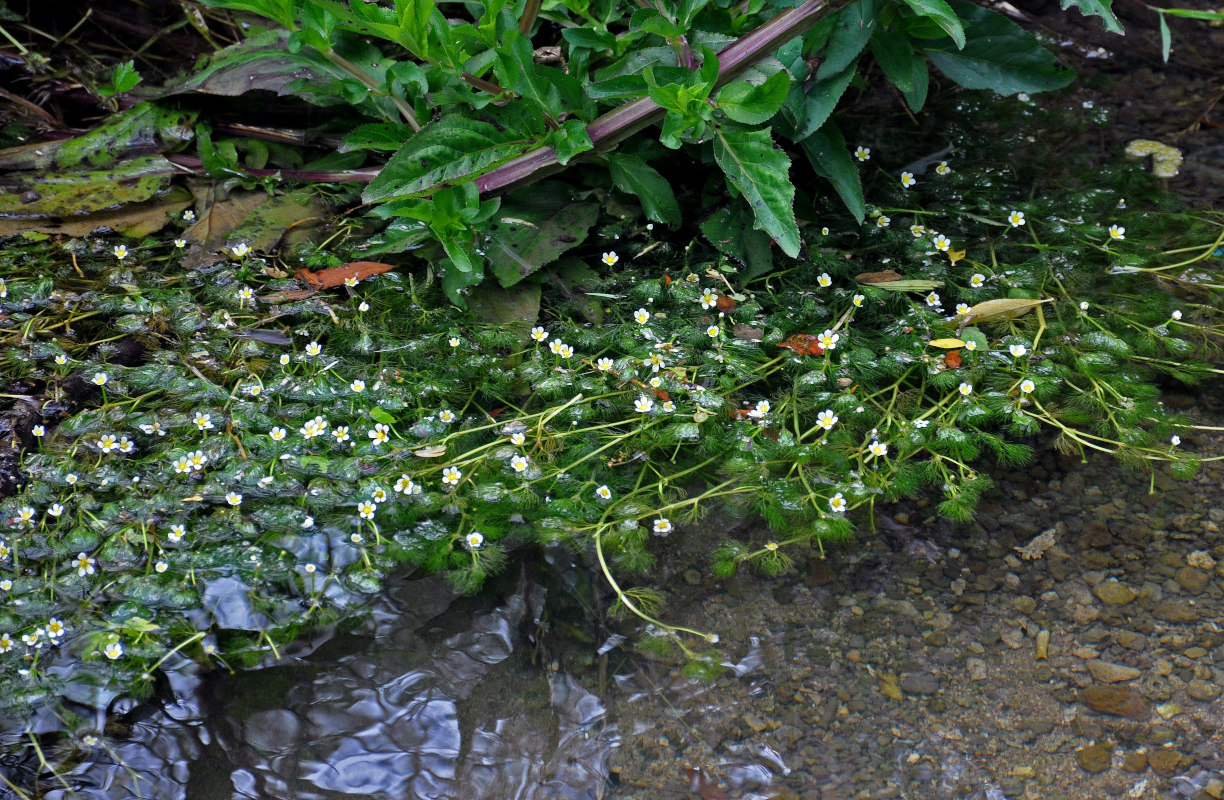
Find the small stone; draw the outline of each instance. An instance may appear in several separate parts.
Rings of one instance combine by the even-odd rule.
[[[1221,689],[1219,686],[1197,678],[1190,681],[1186,688],[1187,694],[1192,698],[1201,702],[1211,702],[1221,695]]]
[[[1204,788],[1205,793],[1212,798],[1220,799],[1224,797],[1224,780],[1217,778],[1212,778]]]
[[[698,585],[702,582],[702,573],[696,570],[691,569],[684,571],[683,578],[687,584],[695,586]]]
[[[907,694],[922,695],[929,695],[937,693],[940,687],[939,678],[928,672],[909,673],[903,677],[900,686],[901,690]]]
[[[1205,648],[1198,646],[1193,646],[1186,649],[1183,653],[1187,658],[1198,659],[1206,656],[1208,652]]]
[[[1179,714],[1184,710],[1181,705],[1173,701],[1159,704],[1156,708],[1157,714],[1163,719],[1167,720]]]
[[[771,729],[778,726],[753,714],[749,713],[741,716],[741,722],[755,732],[759,733],[767,729]]]
[[[1129,753],[1124,757],[1121,765],[1124,770],[1135,773],[1141,773],[1147,768],[1147,757],[1146,752],[1134,751]]]
[[[1095,744],[1077,751],[1076,758],[1081,768],[1090,773],[1095,774],[1103,772],[1111,766],[1112,757],[1110,749],[1101,744]]]
[[[1087,662],[1088,670],[1095,679],[1103,683],[1115,683],[1136,680],[1141,674],[1140,670],[1132,667],[1113,663],[1098,659]]]
[[[1213,569],[1217,563],[1215,559],[1207,552],[1203,550],[1190,552],[1186,557],[1186,561],[1189,566],[1209,571]]]
[[[1026,615],[1032,614],[1036,609],[1036,602],[1032,597],[1026,596],[1019,596],[1013,602],[1013,607],[1019,612]]]
[[[1163,603],[1156,606],[1152,611],[1152,615],[1157,619],[1172,623],[1188,623],[1197,621],[1198,617],[1197,609],[1186,604],[1176,603]]]
[[[1175,579],[1178,584],[1185,592],[1195,595],[1202,593],[1205,589],[1209,580],[1210,576],[1206,571],[1189,566],[1179,569],[1175,575]]]
[[[1035,651],[1035,657],[1038,659],[1048,659],[1049,653],[1050,632],[1046,629],[1041,629],[1036,636]]]
[[[1139,720],[1146,720],[1150,713],[1146,702],[1137,690],[1127,687],[1102,684],[1093,684],[1079,692],[1079,698],[1085,705],[1101,713]]]
[[[1137,596],[1135,590],[1130,587],[1115,580],[1111,579],[1096,585],[1093,589],[1093,593],[1103,602],[1109,605],[1124,605],[1133,601]]]
[[[971,681],[979,681],[987,679],[987,669],[985,661],[977,658],[969,658],[966,662],[966,667]]]
[[[1176,774],[1187,761],[1186,757],[1181,753],[1172,749],[1161,748],[1151,752],[1148,757],[1149,764],[1156,773],[1163,777],[1171,777]]]

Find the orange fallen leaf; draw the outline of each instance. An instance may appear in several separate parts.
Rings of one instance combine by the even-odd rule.
[[[724,314],[730,315],[736,310],[737,306],[736,301],[730,297],[722,296],[717,296],[715,305],[718,311]]]
[[[818,356],[824,354],[823,348],[819,343],[819,337],[811,334],[793,334],[783,341],[778,343],[778,347],[789,349],[798,354]]]
[[[954,369],[959,369],[962,365],[962,360],[958,350],[949,350],[944,355],[944,361],[947,368]]]
[[[297,276],[315,290],[330,288],[342,285],[348,280],[354,278],[359,281],[369,277],[395,269],[394,265],[377,262],[359,261],[350,263],[341,267],[330,268],[314,272],[303,268],[298,270]]]

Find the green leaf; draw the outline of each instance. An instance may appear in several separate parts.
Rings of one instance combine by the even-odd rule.
[[[902,92],[911,111],[918,112],[924,105],[928,94],[929,84],[929,71],[926,59],[918,54],[911,63],[913,78],[913,90]]]
[[[832,122],[828,122],[818,131],[801,142],[801,147],[815,171],[830,181],[848,209],[861,225],[867,213],[858,170],[839,129]]]
[[[571,119],[565,121],[560,127],[544,139],[543,144],[553,147],[557,155],[558,163],[564,166],[576,155],[591,150],[594,146],[586,129],[585,123],[580,119]]]
[[[753,228],[754,216],[742,203],[733,203],[714,212],[701,226],[702,233],[717,249],[744,266],[740,276],[740,284],[768,272],[773,268],[771,241],[767,235]]]
[[[966,44],[965,32],[956,14],[945,0],[903,0],[914,12],[933,21],[952,38],[958,48],[964,48]],[[1065,9],[1066,3],[1074,0],[1063,0]]]
[[[833,31],[826,50],[824,59],[817,71],[817,79],[823,80],[844,71],[858,57],[876,30],[877,0],[857,0],[859,1],[839,12],[834,19]]]
[[[884,74],[901,92],[912,92],[914,88],[914,76],[913,61],[919,57],[914,52],[908,36],[903,32],[880,28],[872,38],[869,44],[872,53]]]
[[[1062,9],[1066,10],[1072,6],[1076,6],[1084,15],[1096,15],[1101,17],[1105,28],[1109,31],[1119,34],[1124,34],[1124,30],[1111,9],[1112,0],[1060,0]]]
[[[753,211],[757,228],[769,234],[787,255],[795,258],[799,253],[800,239],[793,208],[795,188],[789,179],[790,160],[783,150],[775,148],[769,130],[749,130],[729,123],[715,128],[714,145],[715,159],[731,184],[745,197]]]
[[[795,129],[792,140],[800,141],[821,128],[832,114],[845,91],[856,74],[857,66],[856,60],[842,72],[825,79],[817,81],[806,94],[791,92],[786,106],[788,119],[792,119]]]
[[[370,417],[376,422],[388,425],[393,425],[397,422],[390,413],[378,406],[372,406],[368,411]]]
[[[1154,8],[1153,10],[1172,16],[1210,21],[1224,21],[1224,12],[1216,11],[1202,11],[1190,9],[1176,8]]]
[[[371,123],[359,126],[344,137],[337,149],[343,153],[365,150],[395,151],[413,135],[412,129],[406,125],[395,123]]]
[[[751,125],[760,124],[771,118],[781,107],[787,96],[790,84],[789,74],[783,70],[776,73],[759,85],[753,85],[745,81],[737,81],[727,84],[718,94],[717,101],[719,109],[734,121]]]
[[[1165,16],[1163,12],[1158,12],[1162,51],[1163,62],[1167,63],[1171,53],[1171,34]]]
[[[376,178],[363,192],[363,200],[368,203],[395,197],[408,197],[428,194],[442,184],[470,179],[486,172],[524,152],[534,144],[532,137],[521,131],[497,126],[489,122],[451,114],[427,125],[395,153]]]
[[[118,65],[113,71],[111,82],[113,90],[116,94],[124,93],[130,90],[140,83],[142,79],[135,69],[133,61],[129,60]]]
[[[295,54],[287,50],[288,33],[284,31],[265,31],[251,36],[235,44],[213,53],[202,67],[189,72],[182,80],[170,83],[163,92],[163,96],[194,92],[225,96],[236,96],[251,91],[260,90],[283,94],[286,85],[303,78],[312,79],[322,72],[318,67],[313,56],[307,53]]]
[[[1060,68],[1055,57],[1041,46],[1036,38],[1000,14],[960,0],[956,0],[954,7],[966,24],[968,44],[958,51],[950,39],[945,44],[935,43],[926,50],[928,56],[940,71],[958,84],[971,89],[989,89],[1003,95],[1058,89],[1073,81],[1074,72]]]
[[[613,50],[616,45],[616,36],[608,30],[595,30],[588,28],[566,28],[561,31],[562,37],[573,47],[580,47],[595,50]]]
[[[681,220],[680,208],[670,185],[663,176],[639,157],[621,153],[614,153],[609,156],[609,167],[612,180],[617,189],[637,196],[647,217],[654,221],[674,226],[679,225]]]
[[[487,227],[488,233],[481,247],[489,261],[490,269],[503,286],[509,287],[555,260],[563,253],[583,242],[597,219],[599,210],[599,203],[573,200],[564,184],[557,182],[544,182],[512,193],[505,198],[499,212],[492,217]]]

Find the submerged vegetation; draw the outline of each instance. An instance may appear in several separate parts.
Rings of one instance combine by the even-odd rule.
[[[695,671],[717,670],[716,632],[671,627],[650,571],[672,535],[715,509],[762,516],[770,533],[711,543],[713,575],[784,572],[796,557],[870,526],[875,504],[932,491],[946,517],[969,520],[996,464],[1024,464],[1040,444],[1083,456],[1107,452],[1138,468],[1191,476],[1200,462],[1180,441],[1194,426],[1163,407],[1161,387],[1219,374],[1221,217],[1181,211],[1136,163],[1120,160],[1086,177],[1036,168],[1053,157],[1030,132],[1108,122],[1038,107],[1022,93],[1066,84],[1032,37],[994,13],[957,3],[858,3],[839,12],[881,22],[875,35],[821,25],[744,81],[725,83],[712,49],[764,22],[769,4],[684,3],[678,16],[632,14],[620,39],[607,32],[621,6],[596,3],[563,33],[570,72],[541,67],[509,5],[493,3],[453,41],[438,40],[436,10],[395,24],[421,28],[410,60],[378,61],[395,39],[361,16],[378,6],[227,1],[213,5],[260,10],[294,32],[259,31],[191,78],[198,88],[235,64],[276,57],[287,74],[307,62],[348,75],[291,89],[378,119],[348,133],[340,151],[308,164],[297,150],[220,137],[166,105],[139,104],[92,135],[51,147],[57,166],[104,166],[131,123],[172,150],[194,140],[202,167],[230,189],[188,197],[155,181],[128,199],[174,215],[168,228],[139,228],[129,237],[42,234],[43,212],[0,250],[0,355],[22,452],[20,491],[0,501],[0,702],[13,718],[50,705],[66,729],[92,736],[113,697],[147,695],[168,658],[228,668],[258,664],[309,630],[352,617],[389,576],[408,567],[445,573],[459,592],[476,591],[517,546],[566,546],[585,556],[613,590],[619,608],[645,620],[642,646],[680,648]],[[1008,100],[956,93],[931,136],[943,150],[907,165],[883,164],[878,143],[846,141],[830,119],[868,51],[916,112],[927,99],[926,57],[960,84],[1003,73]],[[663,135],[635,140],[578,172],[493,199],[486,180],[539,178],[508,165],[547,146],[557,160],[596,151],[586,128],[648,97]],[[253,213],[237,187],[275,189],[279,167],[343,182],[298,189]],[[378,224],[338,212],[355,196],[366,153],[400,150],[366,192]],[[992,28],[1026,54],[1002,73],[973,35]],[[829,185],[803,186],[773,137],[782,130]],[[334,216],[318,235],[273,249],[304,208]],[[681,157],[716,178],[673,191],[665,162]],[[514,101],[494,106],[486,70],[513,88]],[[116,72],[108,98],[134,87],[130,66]],[[806,56],[830,50],[838,69],[810,70]],[[160,174],[160,155],[114,168]],[[566,5],[544,3],[543,20],[582,14]],[[502,136],[513,117],[541,136]],[[472,63],[474,41],[506,51]],[[501,116],[480,126],[452,110]],[[243,225],[218,223],[216,208],[247,219]],[[93,171],[64,185],[96,185]]]

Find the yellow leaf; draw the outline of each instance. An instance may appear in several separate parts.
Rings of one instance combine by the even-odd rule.
[[[1043,303],[1052,302],[1052,298],[1038,299],[1006,298],[983,301],[971,307],[965,316],[964,322],[971,320],[984,322],[1011,319],[1022,315]]]
[[[181,502],[200,502],[204,499],[201,495],[198,494],[183,498]]]
[[[935,347],[945,349],[951,349],[963,347],[966,343],[962,340],[954,338],[943,338],[943,339],[930,340],[929,345]]]
[[[413,451],[414,455],[424,458],[435,458],[445,455],[446,451],[445,445],[435,445]]]
[[[957,250],[949,250],[947,254],[952,265],[954,265],[965,257],[967,251],[963,250],[955,251]]]

